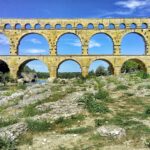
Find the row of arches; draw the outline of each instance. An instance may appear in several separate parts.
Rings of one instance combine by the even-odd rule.
[[[90,23],[85,27],[84,25],[80,24],[78,24],[75,28],[72,24],[68,24],[64,27],[60,24],[59,23],[53,26],[48,23],[43,26],[42,25],[38,23],[32,26],[30,23],[28,23],[23,26],[22,27],[20,23],[16,23],[14,27],[11,26],[11,24],[7,23],[4,25],[4,29],[14,29],[18,30],[25,29],[34,29],[36,30],[43,29],[47,30],[52,29],[65,29],[69,30],[74,29],[96,29],[94,28],[101,29],[116,29],[116,28],[118,29],[114,23],[111,23],[107,26],[103,25],[105,24],[99,23],[98,25],[94,26],[94,24]],[[136,23],[132,23],[128,26],[124,23],[122,23],[119,25],[119,29],[127,29],[125,28],[135,29],[137,28],[146,29],[148,28],[148,24],[147,23],[143,23],[139,26],[138,27]]]
[[[69,60],[64,60],[59,63],[56,71],[57,73],[57,77],[59,77],[59,74],[64,73],[72,72],[73,73],[78,73],[82,74],[82,68],[79,62],[73,59],[67,59]],[[36,70],[38,72],[45,72],[49,73],[50,72],[48,67],[40,60],[34,59],[30,59],[25,61],[19,66],[17,73],[18,79],[21,75],[21,71],[22,72],[25,66],[27,66],[32,69]],[[103,70],[109,71],[109,75],[113,75],[115,69],[111,62],[106,59],[95,59],[90,65],[88,70],[89,74],[92,72],[96,72],[97,68],[101,66],[105,69]],[[126,62],[131,61],[135,62],[140,65],[140,70],[143,70],[145,73],[147,70],[145,65],[141,60],[137,59],[130,59],[126,61],[125,61],[120,70],[120,73],[124,73],[124,66]],[[9,67],[5,61],[0,60],[0,72],[5,73],[9,72]]]
[[[25,35],[20,39],[18,46],[18,55],[49,55],[50,53],[51,48],[46,38],[40,34],[34,33],[30,33]],[[146,50],[146,46],[147,46],[144,38],[141,34],[134,32],[132,32],[125,35],[122,40],[120,50],[121,48],[121,54],[124,55],[144,55]],[[97,33],[92,36],[88,44],[88,54],[91,55],[95,55],[99,54],[104,55],[112,55],[114,52],[114,44],[112,39],[109,34],[103,33]],[[72,33],[66,33],[62,35],[61,35],[58,40],[56,46],[57,44],[57,50],[56,50],[58,55],[81,55],[82,53],[82,45],[81,40],[76,34]],[[3,34],[1,32],[0,37],[0,55],[9,55],[10,53],[10,46],[8,38]]]

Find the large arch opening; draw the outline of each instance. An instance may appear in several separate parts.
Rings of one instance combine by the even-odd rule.
[[[10,44],[8,39],[4,34],[0,33],[0,55],[10,55]]]
[[[23,78],[25,82],[32,82],[36,81],[40,82],[45,81],[45,79],[49,78],[49,71],[47,65],[41,61],[36,59],[29,59],[31,60],[27,60],[22,63],[19,67],[17,74],[18,78]]]
[[[57,72],[57,77],[62,78],[68,78],[81,77],[82,75],[81,71],[82,72],[80,64],[76,61],[74,60],[65,60],[61,62],[58,67]]]
[[[45,37],[39,34],[35,33],[32,33],[28,34],[22,37],[19,42],[18,49],[18,54],[21,55],[49,55],[50,53],[49,43],[48,42]]]
[[[92,62],[89,68],[89,75],[101,76],[105,76],[112,75],[114,74],[114,70],[113,66],[109,61],[105,60],[101,59],[103,60],[96,60]]]
[[[145,64],[140,60],[138,59],[130,59],[126,61],[125,61],[123,65],[122,64],[121,73],[131,73],[140,72],[141,71],[146,73],[147,71]]]
[[[81,55],[82,53],[82,45],[80,39],[76,34],[70,33],[66,33],[62,35],[61,35],[57,42],[57,54],[60,55]]]
[[[113,42],[112,38],[108,35],[104,33],[98,33],[94,35],[93,35],[90,40],[89,44],[89,48],[88,53],[94,55],[94,54],[98,55],[96,54],[107,55],[112,55],[113,53]]]
[[[143,36],[137,33],[129,33],[123,37],[121,44],[121,54],[124,55],[145,55],[146,49],[146,44],[145,40]]]

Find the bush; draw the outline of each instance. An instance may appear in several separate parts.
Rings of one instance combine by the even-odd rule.
[[[25,117],[29,117],[34,116],[38,114],[38,110],[33,106],[35,105],[30,105],[25,107],[22,115]]]
[[[91,127],[82,127],[73,129],[65,130],[64,133],[69,134],[83,134],[90,131],[91,129]]]
[[[144,111],[144,117],[146,117],[150,116],[150,106],[146,106],[145,110]]]
[[[0,119],[0,128],[3,127],[4,127],[17,123],[19,121],[16,119],[11,119],[3,120],[5,119]]]
[[[45,120],[41,121],[37,120],[26,120],[27,124],[29,130],[33,132],[43,132],[49,130],[51,126],[51,122],[50,124],[49,122]]]
[[[107,122],[106,121],[105,119],[96,119],[95,122],[95,126],[98,127],[103,125]]]
[[[78,101],[81,102],[82,102],[87,110],[92,113],[105,113],[109,112],[109,110],[105,105],[104,103],[98,102],[96,100],[93,94],[89,93],[90,94],[86,94]]]
[[[103,89],[99,90],[94,96],[97,100],[98,99],[104,100],[109,98],[109,93],[105,90],[101,90]]]
[[[116,89],[117,90],[127,90],[128,88],[128,86],[121,84],[117,86]]]
[[[121,71],[123,72],[121,73],[131,73],[143,70],[143,66],[139,63],[133,60],[129,60],[125,62],[123,66]]]
[[[106,68],[102,66],[100,66],[96,69],[95,74],[97,76],[104,76],[108,75],[108,71],[104,69]]]
[[[150,148],[150,138],[146,139],[145,143],[146,147]]]
[[[3,150],[16,150],[16,146],[15,142],[13,142],[10,140],[6,138],[2,138],[4,139],[0,138],[0,149]]]
[[[137,73],[136,76],[142,78],[140,79],[145,79],[149,78],[149,74],[145,73],[147,72],[141,71]]]
[[[85,118],[86,117],[81,114],[75,116],[71,116],[71,118],[64,119],[66,118],[60,117],[60,118],[56,120],[54,124],[57,126],[61,127],[65,127],[70,126],[75,123],[81,121],[85,119]]]

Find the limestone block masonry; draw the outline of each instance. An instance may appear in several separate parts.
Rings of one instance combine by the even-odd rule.
[[[0,56],[0,60],[4,61],[8,65],[11,75],[15,78],[17,78],[17,73],[21,65],[32,60],[40,60],[44,62],[48,66],[50,74],[50,77],[55,78],[57,77],[57,71],[60,64],[66,60],[73,60],[77,62],[80,66],[84,77],[88,75],[88,70],[91,63],[96,60],[104,60],[108,62],[112,66],[114,75],[117,75],[121,73],[121,68],[125,61],[132,59],[136,60],[140,62],[145,66],[145,70],[150,74],[150,18],[131,18],[129,19],[0,19],[0,33],[2,33],[8,37],[10,44],[10,55],[6,56]],[[44,36],[47,40],[50,46],[50,55],[42,56],[23,56],[18,55],[18,47],[21,40],[24,36],[31,33],[36,33]],[[146,49],[145,54],[140,56],[129,56],[121,55],[120,49],[121,42],[123,37],[129,33],[136,33],[143,37],[145,41],[145,45]],[[88,55],[88,45],[91,37],[98,33],[104,33],[108,35],[112,38],[113,44],[113,55]],[[61,36],[66,33],[72,33],[76,35],[80,38],[82,45],[82,55],[57,55],[57,42]],[[131,30],[130,25],[134,23],[138,27]],[[16,29],[16,25],[21,24],[21,29]],[[61,29],[56,29],[56,25],[61,24]],[[125,24],[126,28],[122,29],[120,27],[121,24]],[[38,30],[34,27],[39,23],[40,27]],[[93,28],[91,29],[88,28],[89,23],[93,25]],[[101,23],[105,28],[101,29],[98,28]],[[110,24],[113,24],[115,28],[111,29],[109,27]],[[30,24],[31,28],[27,29],[25,25]],[[83,26],[83,28],[79,30],[78,26],[79,24]],[[143,29],[142,24],[147,25],[147,28]],[[6,28],[7,24],[11,26],[10,30]],[[47,24],[51,26],[50,30],[46,28]],[[70,25],[73,27],[68,29],[66,25]]]

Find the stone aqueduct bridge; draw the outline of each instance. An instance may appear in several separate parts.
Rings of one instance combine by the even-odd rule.
[[[10,56],[0,56],[0,60],[4,61],[8,65],[11,75],[16,78],[17,77],[17,73],[20,67],[24,64],[32,60],[40,60],[44,62],[48,66],[50,74],[50,77],[57,77],[57,71],[60,64],[66,60],[73,60],[77,62],[80,66],[82,71],[82,76],[87,76],[89,67],[92,62],[96,60],[103,60],[107,61],[111,65],[113,69],[113,73],[117,75],[121,73],[121,68],[125,61],[132,59],[136,60],[140,62],[145,66],[145,70],[150,74],[150,26],[146,29],[142,29],[141,26],[144,22],[144,24],[150,25],[150,20],[150,19],[146,18],[137,18],[135,19],[0,19],[0,33],[4,34],[8,37],[10,44]],[[18,47],[21,39],[26,35],[31,33],[37,33],[44,36],[47,40],[51,48],[50,55],[46,56],[18,56]],[[145,41],[146,50],[145,55],[137,56],[121,56],[120,47],[122,39],[125,35],[132,32],[137,33],[143,37]],[[98,33],[104,33],[108,35],[112,38],[113,44],[113,55],[88,55],[88,48],[89,42],[91,37]],[[72,33],[76,35],[80,38],[82,46],[82,55],[57,55],[57,42],[61,36],[66,33]],[[138,27],[135,29],[131,29],[130,26],[133,22]],[[44,25],[51,24],[51,29],[46,29]],[[94,28],[90,29],[87,28],[88,24],[93,24]],[[111,29],[108,28],[109,24],[114,24],[115,28]],[[61,24],[61,29],[57,29],[54,27],[58,24]],[[99,24],[103,24],[104,28],[99,30],[98,26]],[[127,27],[124,29],[120,29],[120,24],[123,24]],[[20,24],[22,28],[20,29],[16,29],[16,24]],[[28,24],[32,25],[30,29],[26,29],[25,26]],[[77,28],[78,24],[84,25],[82,29]],[[66,27],[68,24],[73,26],[71,29],[67,29]],[[35,29],[35,25],[37,25],[40,24],[40,29]],[[4,28],[9,24],[11,25],[11,29]]]

